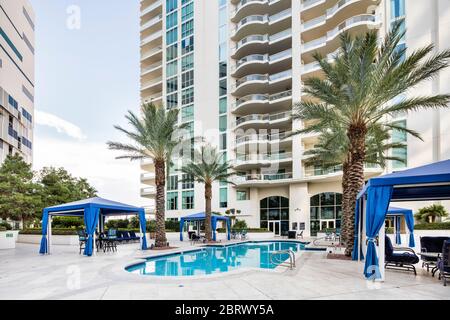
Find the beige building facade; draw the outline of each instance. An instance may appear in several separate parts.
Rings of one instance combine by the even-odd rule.
[[[395,20],[401,20],[408,31],[402,44],[410,51],[434,42],[438,51],[450,47],[450,2],[445,0],[420,1],[414,0],[312,0],[304,1],[282,0],[145,0],[141,2],[141,102],[151,102],[180,110],[180,123],[189,123],[186,140],[202,135],[217,147],[232,164],[236,174],[234,186],[218,182],[213,188],[213,211],[234,214],[251,227],[269,229],[280,235],[288,230],[303,230],[305,236],[314,235],[321,231],[340,227],[341,213],[341,167],[325,170],[317,166],[306,166],[304,152],[314,146],[319,136],[313,134],[284,138],[291,132],[309,124],[291,120],[292,105],[303,99],[310,99],[302,91],[303,81],[309,77],[320,75],[320,71],[312,56],[317,51],[331,60],[339,45],[339,35],[346,30],[355,35],[371,29],[378,30],[381,38]],[[404,157],[406,164],[389,162],[387,172],[450,158],[450,110],[419,112],[390,120],[402,123],[422,134],[424,142],[394,132],[393,139],[407,142],[408,146],[405,150],[397,150],[396,156]],[[187,182],[180,182],[182,175],[175,170],[183,164],[182,160],[174,159],[175,166],[171,168],[167,185],[166,218],[176,219],[185,215],[204,211],[203,186]],[[141,163],[142,196],[151,202],[155,196],[153,166],[150,160]],[[444,71],[439,77],[417,89],[424,94],[450,92],[450,71]],[[384,173],[381,168],[366,167],[366,178]]]
[[[35,27],[33,9],[28,0],[0,0],[0,165],[7,155],[18,153],[22,155],[25,161],[31,163],[33,154],[34,78],[34,47],[34,32]]]

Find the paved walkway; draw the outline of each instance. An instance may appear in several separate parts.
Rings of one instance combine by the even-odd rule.
[[[203,279],[160,280],[150,276],[142,276],[124,271],[123,267],[137,258],[152,254],[137,250],[138,245],[121,245],[117,253],[103,253],[90,258],[78,255],[77,247],[65,246],[53,246],[53,255],[43,256],[37,255],[38,245],[18,244],[16,250],[0,250],[0,299],[181,299],[360,299],[450,299],[450,286],[445,287],[438,280],[419,268],[418,276],[408,273],[387,270],[386,275],[386,282],[374,284],[363,279],[361,265],[356,262],[326,259],[323,252],[304,252],[297,261],[296,270],[277,273],[262,271],[254,271],[235,274],[222,274],[217,277],[207,277]],[[188,243],[173,243],[177,246],[189,246]]]

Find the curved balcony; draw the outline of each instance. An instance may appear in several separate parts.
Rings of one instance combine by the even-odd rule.
[[[243,129],[246,127],[250,126],[254,129],[262,128],[274,125],[281,126],[284,124],[286,125],[290,124],[291,120],[291,111],[282,112],[273,114],[254,114],[241,117],[237,118],[234,124],[235,129],[241,128]]]
[[[141,11],[141,19],[144,19],[147,14],[158,12],[162,10],[162,0],[159,0],[149,5]]]
[[[234,50],[233,49],[232,57],[235,58],[239,55],[240,56],[245,56],[256,53],[261,52],[267,52],[268,48],[269,39],[268,35],[264,34],[255,34],[246,37],[238,41]]]
[[[264,185],[268,184],[268,185],[284,183],[288,183],[293,177],[293,173],[279,173],[275,174],[250,174],[236,177],[232,180],[235,184],[241,187],[248,186],[252,186],[256,184],[260,185]]]
[[[281,92],[270,95],[268,94],[252,94],[242,97],[232,104],[231,112],[236,113],[241,113],[250,114],[255,113],[262,110],[262,108],[266,108],[270,106],[270,110],[286,110],[290,108],[292,100],[292,90],[287,90],[282,92]]]
[[[269,2],[268,0],[241,0],[237,5],[235,9],[231,11],[231,20],[234,22],[240,21],[242,18],[251,14],[259,13],[262,14],[267,11],[267,6]]]
[[[152,18],[148,21],[146,23],[142,24],[140,29],[143,34],[148,33],[150,34],[154,32],[158,29],[161,29],[162,25],[161,26],[162,18],[162,14],[158,14],[158,15]]]
[[[155,173],[142,173],[141,176],[141,183],[146,185],[155,186]]]
[[[161,75],[162,67],[161,61],[156,63],[152,64],[141,68],[141,76],[153,75],[154,73],[158,73],[158,75]]]
[[[141,197],[147,198],[150,199],[155,199],[156,195],[156,188],[150,187],[146,188],[141,188]]]
[[[243,57],[236,62],[236,65],[232,67],[232,75],[235,76],[258,67],[258,66],[262,66],[266,65],[269,61],[269,57],[268,54],[254,54]]]
[[[146,45],[150,45],[158,43],[158,44],[161,43],[162,39],[162,30],[155,32],[146,37],[141,40],[141,47],[145,46]]]
[[[275,73],[287,68],[291,65],[292,61],[292,49],[289,49],[276,53],[272,55],[264,54],[253,54],[242,58],[236,62],[236,65],[232,66],[231,71],[232,76],[236,77],[240,77],[251,72],[255,73],[254,72],[258,70],[269,73]]]
[[[246,95],[252,92],[265,92],[269,83],[269,76],[266,74],[251,74],[238,79],[234,85],[232,85],[231,90],[234,95]]]
[[[162,46],[157,46],[149,50],[142,50],[141,59],[141,63],[144,64],[151,64],[162,61]]]
[[[302,44],[302,56],[313,51],[319,51],[319,53],[323,54],[326,52],[323,48],[331,45],[331,49],[334,50],[338,47],[339,43],[338,35],[349,29],[355,29],[356,34],[361,32],[368,27],[372,27],[374,28],[379,27],[379,23],[375,15],[367,14],[355,16],[348,19],[341,23],[336,27],[326,33],[326,35],[322,37]]]
[[[265,154],[249,154],[237,155],[233,165],[236,170],[244,170],[256,167],[266,166],[270,166],[272,164],[279,163],[279,164],[292,162],[292,152],[283,152],[285,153]]]
[[[290,135],[292,131],[285,131],[287,132],[282,132],[270,134],[252,134],[248,135],[240,136],[236,138],[234,148],[237,149],[247,145],[264,143],[265,144],[279,144],[280,148],[289,146],[292,141],[292,137]]]
[[[148,94],[152,94],[157,93],[162,91],[162,77],[158,77],[146,82],[143,82],[141,86],[141,89],[142,93]]]
[[[267,32],[267,24],[269,21],[268,15],[250,15],[240,20],[237,24],[231,37],[234,40],[241,38],[245,36],[250,35],[256,32],[261,32],[259,31]]]

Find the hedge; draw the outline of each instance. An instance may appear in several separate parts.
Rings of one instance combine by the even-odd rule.
[[[12,230],[12,227],[8,222],[4,221],[2,222],[0,222],[0,228],[5,228],[5,232],[7,230]]]
[[[426,223],[416,224],[414,227],[415,230],[450,230],[450,222],[442,222],[440,223]]]
[[[1,226],[0,227],[0,232],[8,231],[7,230],[5,227]]]
[[[249,233],[261,233],[270,232],[269,230],[262,228],[248,228],[244,230],[248,232]],[[226,229],[224,228],[220,228],[216,230],[220,233],[225,233],[226,231]],[[232,232],[233,231],[239,232],[243,230],[241,230],[232,228]]]
[[[75,229],[71,229],[63,228],[65,229],[57,228],[53,229],[52,227],[52,235],[77,235],[77,233]],[[19,234],[38,235],[42,235],[42,229],[38,228],[33,228],[35,229],[25,229],[20,231]]]

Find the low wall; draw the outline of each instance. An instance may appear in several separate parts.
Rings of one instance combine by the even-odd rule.
[[[14,249],[15,247],[16,242],[15,237],[15,232],[13,231],[4,231],[0,232],[0,250],[5,249]]]
[[[79,245],[79,243],[78,236],[74,235],[52,235],[51,237],[51,241],[52,245]],[[20,234],[19,234],[17,242],[20,243],[36,244],[40,244],[42,237],[42,235]]]

